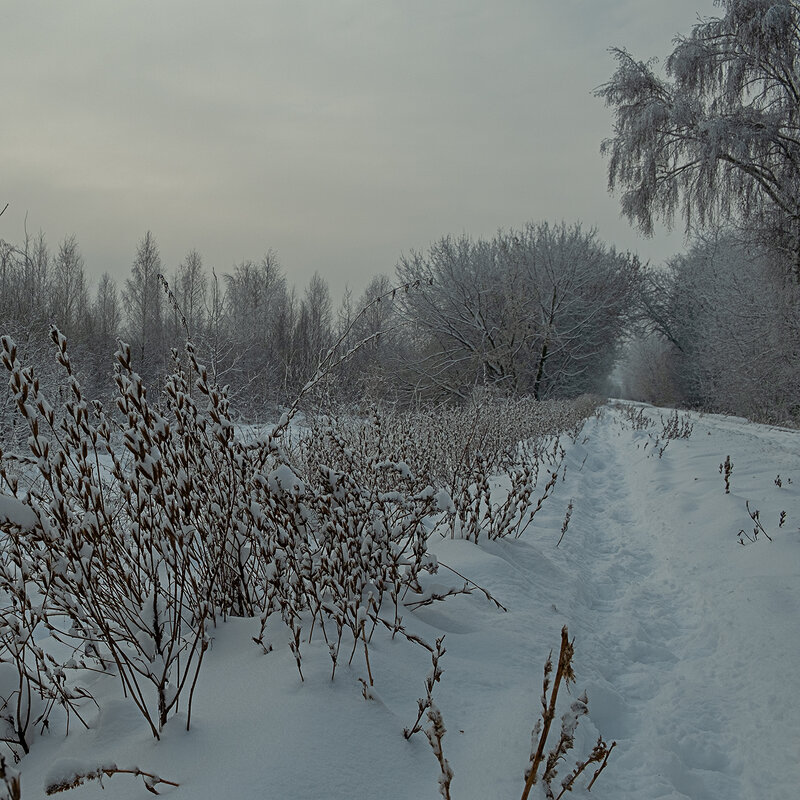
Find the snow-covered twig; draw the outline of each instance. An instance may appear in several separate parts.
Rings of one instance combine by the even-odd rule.
[[[123,774],[128,774],[142,778],[144,785],[148,792],[156,795],[160,794],[155,787],[162,784],[166,786],[177,787],[181,784],[162,778],[155,774],[142,770],[137,767],[119,768],[114,762],[93,768],[69,763],[60,765],[56,763],[46,784],[45,793],[49,796],[75,788],[82,785],[88,781],[97,780],[102,784],[102,778]]]

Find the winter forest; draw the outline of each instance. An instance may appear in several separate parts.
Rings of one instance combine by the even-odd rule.
[[[597,148],[622,216],[647,236],[663,225],[685,230],[685,248],[661,263],[646,262],[577,220],[533,220],[486,237],[447,231],[421,251],[410,248],[360,292],[332,285],[320,273],[298,286],[274,249],[232,265],[211,264],[194,248],[177,264],[163,263],[156,227],[141,234],[126,278],[94,273],[76,236],[8,232],[0,209],[0,643],[0,800],[47,795],[137,797],[424,798],[561,797],[788,798],[796,791],[797,638],[800,450],[800,1],[718,0],[717,16],[690,21],[664,60],[616,47],[593,101],[606,106],[614,122]],[[752,685],[742,690],[743,672],[755,669]]]

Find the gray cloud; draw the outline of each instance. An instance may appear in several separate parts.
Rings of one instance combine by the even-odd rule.
[[[0,237],[21,239],[25,211],[29,229],[44,230],[52,244],[69,232],[77,235],[90,270],[126,276],[137,241],[148,228],[154,232],[170,269],[194,246],[219,270],[274,247],[291,278],[301,284],[317,269],[338,289],[346,282],[360,288],[374,272],[390,272],[399,254],[450,232],[483,235],[533,219],[577,219],[599,227],[603,239],[658,260],[681,246],[680,235],[642,242],[619,217],[616,200],[607,196],[599,142],[610,133],[610,115],[591,93],[614,69],[606,48],[622,44],[644,57],[667,54],[673,33],[689,30],[698,11],[712,13],[712,0],[610,0],[606,2],[583,0],[339,0],[248,2],[108,2],[84,0],[56,3],[28,0],[4,12],[3,50],[5,110],[0,165],[2,200],[12,203],[0,226]]]

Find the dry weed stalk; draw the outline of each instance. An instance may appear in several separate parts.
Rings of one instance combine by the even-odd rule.
[[[507,612],[508,608],[501,603],[487,590],[452,567],[437,559],[437,564],[439,568],[443,568],[453,573],[464,580],[465,584],[465,589],[462,593],[471,593],[472,589],[479,591],[485,598],[493,603],[500,610]],[[470,587],[468,592],[466,587]]]
[[[573,501],[574,500],[570,499],[565,515],[564,521],[562,525],[561,532],[559,539],[556,544],[556,547],[558,547],[563,539],[568,529],[572,514],[573,510]]]
[[[431,653],[432,670],[426,676],[425,684],[426,696],[418,699],[418,714],[416,719],[412,726],[404,729],[404,736],[408,741],[414,734],[422,731],[421,720],[426,713],[433,705],[433,700],[432,695],[435,684],[440,681],[443,674],[443,670],[439,663],[440,660],[447,651],[443,646],[444,636],[437,638],[434,648]]]
[[[623,427],[629,426],[633,431],[646,431],[648,439],[643,448],[646,452],[649,445],[653,445],[647,454],[649,458],[657,455],[660,460],[671,442],[678,439],[687,439],[692,435],[693,425],[687,415],[681,415],[676,408],[668,417],[660,416],[661,428],[660,433],[651,433],[648,429],[656,424],[654,420],[646,414],[644,408],[618,402],[615,407],[621,412],[624,418]]]
[[[689,439],[693,431],[693,426],[687,414],[681,415],[676,408],[666,419],[662,415],[660,418],[662,426],[662,430],[660,438],[667,441],[679,439]]]
[[[45,789],[45,793],[49,796],[76,788],[88,781],[97,780],[102,784],[102,778],[123,774],[129,774],[142,778],[144,785],[148,792],[157,795],[161,793],[155,787],[162,784],[166,786],[178,787],[180,784],[170,781],[152,773],[146,772],[137,767],[119,768],[116,764],[110,763],[91,770],[77,771],[71,775],[49,783]]]
[[[730,458],[730,455],[727,455],[725,461],[719,465],[719,471],[724,477],[725,491],[726,495],[730,493],[730,480],[734,465]]]
[[[438,779],[439,791],[444,800],[451,800],[450,786],[453,776],[453,771],[443,753],[442,742],[446,731],[441,713],[437,706],[432,701],[427,713],[427,717],[431,724],[425,731],[427,737],[440,768],[440,774]]]
[[[754,524],[752,531],[752,535],[747,532],[742,528],[739,532],[739,544],[745,545],[745,538],[751,543],[755,543],[758,539],[759,533],[762,533],[769,541],[773,541],[772,537],[769,535],[760,520],[760,511],[751,509],[749,505],[749,499],[746,502],[746,508],[751,520]],[[785,512],[781,512],[779,527],[783,525],[785,521]]]
[[[645,431],[656,424],[645,412],[644,408],[639,406],[635,406],[628,403],[617,403],[614,408],[620,411],[626,422],[633,431],[641,430]]]
[[[453,776],[453,771],[444,755],[442,743],[446,732],[441,712],[434,702],[432,695],[435,684],[441,680],[443,671],[439,663],[446,650],[443,646],[444,635],[436,640],[435,648],[431,653],[432,668],[426,677],[425,684],[426,693],[424,698],[418,698],[418,712],[416,720],[411,727],[404,729],[404,736],[408,741],[415,733],[424,732],[440,767],[440,774],[438,779],[439,791],[444,800],[450,800],[450,786]],[[430,724],[428,728],[422,729],[422,716],[426,716]]]
[[[561,633],[561,644],[555,676],[551,685],[551,676],[553,671],[552,650],[545,664],[541,702],[542,708],[541,715],[532,732],[531,762],[525,774],[525,785],[521,800],[526,800],[539,777],[539,767],[545,763],[541,778],[547,800],[558,800],[568,791],[572,791],[576,779],[592,764],[600,764],[589,785],[589,789],[607,764],[608,758],[616,743],[608,745],[600,736],[589,756],[583,761],[579,760],[569,774],[561,781],[559,794],[555,794],[552,785],[557,776],[559,762],[564,761],[574,746],[574,736],[580,717],[588,713],[588,700],[585,693],[570,705],[569,709],[562,717],[559,738],[545,759],[545,749],[552,724],[555,717],[558,692],[562,682],[569,688],[570,683],[574,683],[575,677],[572,662],[574,655],[574,640],[569,640],[567,627],[563,626]]]

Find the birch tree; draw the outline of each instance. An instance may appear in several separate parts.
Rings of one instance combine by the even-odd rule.
[[[280,382],[280,361],[275,330],[286,302],[286,281],[275,253],[270,250],[259,262],[245,261],[237,265],[231,274],[225,276],[226,289],[225,302],[229,334],[232,343],[230,381],[240,395],[240,400],[254,411],[269,402],[274,402]]]
[[[111,348],[114,343],[119,332],[121,321],[121,312],[116,283],[107,271],[101,275],[98,285],[92,310],[95,337],[99,340],[97,346],[102,350],[112,352]]]
[[[651,235],[656,218],[672,226],[676,215],[682,216],[688,230],[735,219],[752,229],[756,237],[769,242],[790,256],[789,268],[800,281],[800,3],[795,0],[718,0],[721,16],[700,21],[688,36],[678,37],[666,63],[666,76],[657,73],[654,61],[639,61],[625,49],[613,49],[618,66],[612,78],[596,92],[615,113],[614,134],[601,145],[608,158],[609,189],[620,191],[622,212],[646,234]]]
[[[173,289],[178,306],[186,322],[189,335],[194,336],[201,333],[205,322],[206,300],[208,281],[204,268],[202,258],[196,249],[191,249],[177,268],[173,282]]]
[[[337,335],[341,337],[341,352],[353,352],[349,359],[339,366],[335,373],[338,384],[337,393],[344,399],[357,401],[381,399],[391,394],[402,377],[403,366],[397,359],[397,338],[399,321],[397,317],[395,299],[397,294],[388,276],[381,273],[371,280],[357,302],[353,303],[350,293],[346,293],[340,309]]]

